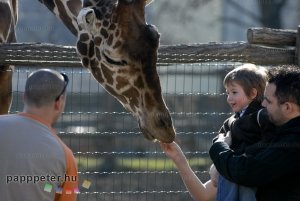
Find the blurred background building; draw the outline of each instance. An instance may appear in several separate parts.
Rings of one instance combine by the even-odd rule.
[[[148,22],[157,26],[161,35],[161,45],[174,44],[201,43],[231,41],[242,41],[246,40],[246,32],[249,27],[264,27],[288,29],[296,29],[299,24],[300,14],[300,2],[293,0],[198,0],[154,0],[146,9],[146,16]],[[17,33],[19,41],[42,42],[47,42],[73,45],[76,39],[49,11],[36,0],[19,0],[19,19]]]

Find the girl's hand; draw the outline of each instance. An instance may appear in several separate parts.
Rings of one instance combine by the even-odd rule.
[[[178,144],[174,142],[170,143],[165,143],[159,142],[162,149],[168,157],[172,159],[173,160],[183,157],[184,159],[185,157],[181,149]]]
[[[217,187],[218,184],[219,174],[217,170],[214,165],[213,163],[210,167],[209,174],[212,182],[215,188],[216,187]]]

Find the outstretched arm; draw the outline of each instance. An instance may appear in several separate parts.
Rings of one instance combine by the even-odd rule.
[[[173,142],[169,144],[167,143],[160,143],[160,145],[163,150],[168,157],[174,162],[183,181],[190,194],[195,201],[211,201],[215,199],[216,195],[216,188],[213,184],[211,180],[203,184],[196,175],[193,171],[189,165],[187,160],[180,148],[175,142]]]
[[[77,17],[82,7],[82,3],[81,0],[38,0],[43,4],[53,13],[54,13],[57,18],[61,20],[72,33],[76,36],[78,35],[79,29],[77,23]]]

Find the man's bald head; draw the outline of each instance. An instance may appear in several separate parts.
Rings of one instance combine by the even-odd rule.
[[[59,95],[63,95],[60,93],[64,92],[66,85],[66,83],[63,76],[58,72],[53,70],[47,69],[40,69],[30,74],[26,82],[25,88],[24,101],[28,106],[33,106],[38,107],[47,106],[56,101],[56,99]]]

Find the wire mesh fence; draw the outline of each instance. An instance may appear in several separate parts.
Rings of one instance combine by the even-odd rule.
[[[79,170],[80,185],[78,197],[78,201],[110,200],[121,201],[132,201],[137,200],[142,201],[171,200],[175,201],[184,200],[192,200],[185,188],[176,169],[172,163],[164,154],[157,143],[148,141],[140,133],[136,120],[110,95],[95,81],[90,72],[83,68],[69,68],[53,68],[59,71],[64,72],[68,75],[70,80],[65,111],[55,126],[57,133],[72,150],[76,158]],[[192,168],[203,182],[208,180],[208,169],[211,163],[208,152],[212,139],[216,134],[223,122],[230,114],[230,110],[227,104],[222,82],[224,75],[231,69],[240,63],[228,62],[213,63],[173,64],[167,66],[158,66],[158,70],[162,87],[164,98],[169,109],[177,132],[176,140],[181,146]],[[21,111],[23,106],[22,97],[24,90],[24,84],[29,74],[37,68],[27,67],[17,67],[13,74],[13,103],[9,113],[16,113]]]
[[[65,111],[55,126],[57,133],[72,150],[76,158],[79,170],[80,187],[78,197],[78,201],[112,201],[123,201],[192,200],[187,191],[176,169],[172,163],[164,154],[157,143],[148,141],[143,137],[138,127],[137,121],[110,95],[95,81],[90,72],[82,68],[74,47],[64,47],[51,44],[0,44],[0,60],[2,64],[26,66],[14,68],[13,77],[13,102],[9,113],[16,113],[21,111],[23,107],[22,98],[26,78],[34,70],[43,66],[47,66],[67,74],[70,80]],[[200,179],[204,182],[209,179],[208,170],[211,163],[208,153],[212,139],[217,133],[223,122],[231,113],[226,101],[226,96],[222,82],[227,72],[242,62],[249,62],[262,65],[299,64],[299,31],[289,31],[262,29],[251,29],[248,35],[248,43],[240,42],[219,44],[215,43],[187,45],[161,46],[158,51],[158,60],[157,65],[164,99],[170,111],[177,134],[176,141],[180,145],[192,168]],[[59,65],[69,67],[63,68],[58,68]]]

